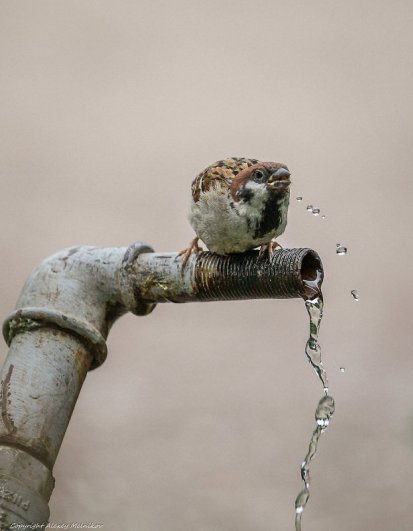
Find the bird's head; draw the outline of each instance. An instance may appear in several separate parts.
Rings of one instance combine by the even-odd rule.
[[[263,197],[270,195],[280,197],[280,199],[289,194],[289,187],[291,183],[290,178],[291,174],[285,164],[273,162],[261,162],[244,169],[235,176],[231,184],[231,195],[235,201],[243,200],[248,202],[257,194]]]

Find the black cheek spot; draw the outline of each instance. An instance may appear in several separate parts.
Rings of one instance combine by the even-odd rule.
[[[239,194],[239,198],[248,203],[251,201],[254,195],[253,191],[249,189],[243,188],[244,189],[240,190]]]

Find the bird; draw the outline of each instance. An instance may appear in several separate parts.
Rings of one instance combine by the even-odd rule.
[[[221,255],[244,252],[259,247],[258,259],[267,253],[270,259],[275,248],[281,247],[274,239],[283,233],[286,227],[289,202],[290,172],[285,164],[276,162],[264,162],[251,158],[230,157],[216,162],[204,169],[193,181],[191,186],[192,196],[188,219],[196,235],[190,243],[189,247],[180,252],[177,256],[183,256],[182,267],[184,268],[192,252],[198,253],[204,249],[198,243],[201,239],[211,252]]]

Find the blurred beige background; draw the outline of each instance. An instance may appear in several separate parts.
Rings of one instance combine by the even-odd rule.
[[[190,180],[209,163],[227,156],[248,156],[286,162],[294,174],[288,229],[279,241],[285,246],[312,246],[324,261],[326,310],[320,340],[337,410],[313,463],[311,500],[303,517],[304,531],[408,531],[412,529],[413,404],[411,303],[412,299],[412,180],[413,4],[408,1],[175,1],[30,1],[0,2],[0,116],[1,318],[12,310],[27,275],[46,256],[70,245],[125,246],[142,239],[160,251],[181,250],[193,235],[186,219]],[[51,522],[100,522],[105,530],[174,531],[281,531],[293,528],[295,494],[300,490],[299,466],[308,446],[321,387],[303,354],[308,324],[302,300],[160,305],[148,318],[124,317],[114,327],[108,340],[110,355],[102,367],[88,375],[55,467],[56,487],[51,500]],[[307,202],[319,207],[326,220],[306,212]],[[344,258],[334,254],[338,241],[350,249]],[[361,301],[353,301],[349,290],[358,289]],[[0,350],[3,359],[8,351],[3,343]]]

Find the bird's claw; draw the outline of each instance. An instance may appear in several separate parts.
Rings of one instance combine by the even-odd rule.
[[[278,248],[282,250],[282,246],[276,241],[272,241],[267,244],[264,244],[260,246],[259,252],[257,257],[257,261],[261,259],[263,256],[267,255],[269,260],[271,261],[273,254],[274,250]]]
[[[181,267],[182,272],[183,271],[192,253],[198,253],[203,251],[203,249],[198,243],[199,239],[200,238],[196,237],[190,242],[190,244],[187,248],[183,250],[178,253],[177,258],[181,256],[183,256]]]

